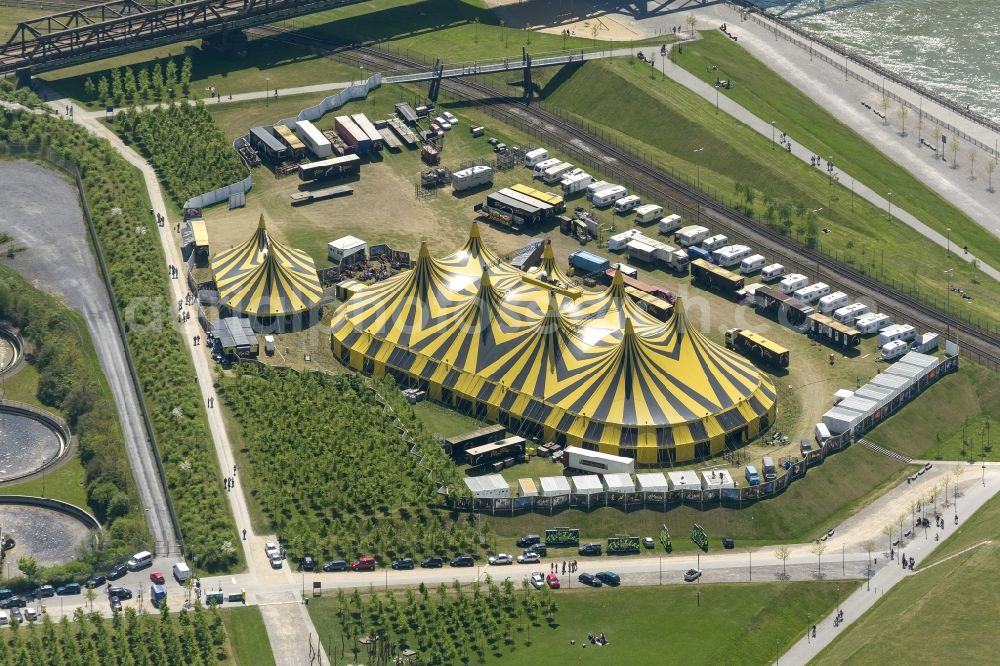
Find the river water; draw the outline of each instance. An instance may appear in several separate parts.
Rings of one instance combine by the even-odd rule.
[[[781,15],[808,30],[840,43],[888,68],[949,98],[1000,121],[1000,0],[764,0],[759,4],[771,6],[770,13]]]

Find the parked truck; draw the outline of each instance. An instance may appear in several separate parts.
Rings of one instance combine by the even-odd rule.
[[[594,274],[602,274],[611,267],[611,262],[607,259],[586,251],[575,251],[569,255],[568,259],[570,267],[574,270],[575,274],[583,276]]]
[[[759,360],[770,365],[782,368],[788,367],[789,359],[789,351],[783,347],[764,337],[747,329],[732,328],[725,332],[725,341],[726,347]]]

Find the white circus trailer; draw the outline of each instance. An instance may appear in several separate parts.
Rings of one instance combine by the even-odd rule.
[[[566,162],[562,162],[550,167],[544,171],[541,177],[544,182],[551,185],[560,181],[564,175],[573,170],[574,166],[570,163]]]
[[[454,191],[458,192],[493,183],[493,177],[494,173],[492,167],[483,165],[478,165],[468,168],[453,172],[452,177],[452,183]]]
[[[591,182],[586,189],[586,197],[591,200],[597,192],[614,186],[613,184],[602,180]]]
[[[889,361],[903,356],[909,349],[909,345],[907,342],[900,340],[894,340],[882,346],[880,352],[881,360]]]
[[[737,265],[752,254],[752,249],[746,245],[728,245],[713,251],[712,255],[716,264],[726,268]]]
[[[830,293],[830,288],[828,284],[821,282],[816,283],[793,291],[793,297],[804,303],[811,305],[816,303],[819,299]]]
[[[585,190],[592,181],[592,175],[582,171],[564,178],[560,184],[565,195],[572,195]]]
[[[683,220],[681,216],[677,214],[672,214],[662,218],[658,224],[658,232],[663,235],[668,235],[681,228],[683,223]]]
[[[847,305],[849,302],[849,298],[847,294],[841,291],[837,291],[826,295],[820,298],[818,304],[818,308],[821,313],[827,315],[831,314],[835,310]]]
[[[536,163],[533,167],[533,178],[541,178],[546,171],[547,170],[552,167],[563,163],[563,161],[557,158],[549,158]]]
[[[619,199],[627,196],[627,189],[622,186],[615,185],[599,191],[595,192],[592,198],[592,202],[594,206],[599,208],[608,206],[614,203]]]
[[[627,255],[630,261],[638,261],[649,264],[656,263],[656,248],[649,244],[641,240],[633,239],[627,243],[626,248]]]
[[[781,292],[785,294],[790,294],[808,285],[808,278],[801,274],[793,273],[786,276],[779,282],[778,287]]]
[[[621,197],[614,202],[614,209],[616,214],[623,214],[631,211],[637,208],[641,205],[641,198],[637,195],[634,194]]]
[[[770,282],[781,278],[784,274],[785,267],[779,263],[775,263],[764,267],[761,272],[761,276],[760,277],[762,282]]]
[[[332,157],[333,151],[332,144],[321,131],[319,131],[309,120],[303,120],[295,123],[293,127],[294,132],[302,141],[317,157],[322,158]]]
[[[901,340],[907,342],[913,341],[916,336],[916,331],[913,326],[906,324],[896,324],[885,328],[880,331],[878,337],[878,342],[881,347],[891,342],[897,340]]]
[[[648,224],[662,217],[663,211],[663,207],[656,204],[647,204],[638,206],[635,210],[635,224]]]
[[[705,471],[701,472],[702,480],[702,488],[706,490],[718,490],[726,488],[736,488],[735,483],[730,473],[726,470],[712,470],[711,472]]]
[[[641,492],[665,492],[669,490],[669,486],[666,477],[663,473],[644,473],[635,475],[637,490]]]
[[[882,329],[891,325],[891,319],[888,315],[880,313],[871,313],[858,318],[854,323],[854,327],[863,335],[871,335],[876,333]]]
[[[542,497],[552,497],[556,496],[569,495],[571,491],[569,482],[567,478],[563,476],[551,476],[547,477],[542,477],[539,479]]]
[[[622,493],[628,493],[635,492],[635,486],[631,474],[620,473],[604,475],[603,480],[605,490],[609,492]]]
[[[612,236],[608,238],[608,249],[612,251],[620,251],[625,249],[629,241],[636,239],[643,239],[643,236],[639,230],[631,229]]]
[[[578,476],[571,477],[574,494],[588,495],[592,495],[604,492],[604,486],[599,476],[591,474]]]
[[[667,473],[668,480],[671,490],[701,490],[702,486],[701,481],[696,472],[692,471],[672,471]]]
[[[868,306],[862,303],[854,303],[835,310],[833,316],[835,320],[841,323],[852,325],[858,319],[870,313]]]
[[[510,487],[507,481],[499,474],[491,474],[489,475],[470,477],[465,477],[465,483],[474,496],[478,498],[509,498],[511,495]]]
[[[758,254],[754,254],[742,260],[740,266],[740,272],[746,276],[764,268],[766,261],[765,256]]]
[[[722,234],[717,234],[704,239],[701,243],[701,248],[709,252],[713,252],[726,246],[729,244],[728,237]]]
[[[626,473],[630,474],[634,472],[634,460],[630,458],[611,455],[578,447],[570,446],[563,451],[563,464],[568,469],[598,474],[621,473]]]
[[[549,159],[549,154],[546,148],[539,148],[525,153],[523,162],[525,167],[533,167],[540,162]]]
[[[688,247],[701,243],[704,239],[708,237],[709,231],[706,227],[698,225],[690,225],[679,230],[674,238],[682,247]]]

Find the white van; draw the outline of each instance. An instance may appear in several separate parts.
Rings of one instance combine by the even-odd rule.
[[[142,551],[135,554],[132,558],[127,561],[127,567],[129,571],[137,571],[152,566],[153,556],[151,552],[147,551]]]
[[[724,235],[718,234],[705,239],[701,243],[701,247],[708,252],[712,252],[725,246],[729,243],[728,238]]]
[[[892,360],[898,358],[907,352],[909,348],[908,343],[902,340],[894,340],[887,343],[881,347],[881,356],[882,360]]]
[[[760,277],[762,282],[770,282],[781,278],[784,274],[784,266],[778,263],[774,263],[764,267],[761,271]]]
[[[675,240],[683,247],[688,247],[695,245],[706,239],[710,231],[705,227],[698,225],[690,225],[679,230],[675,236]]]
[[[625,187],[616,185],[600,191],[596,192],[593,197],[592,202],[595,207],[605,207],[611,205],[619,199],[627,195],[627,190]]]
[[[835,310],[847,305],[849,301],[848,295],[841,291],[837,291],[820,298],[818,305],[820,312],[827,316]]]
[[[862,303],[854,303],[852,304],[835,310],[833,315],[835,320],[841,323],[852,325],[856,319],[868,314],[870,311],[868,307]]]
[[[748,275],[760,270],[764,267],[766,260],[764,256],[758,254],[754,254],[743,259],[740,265],[740,272],[745,275]]]
[[[792,273],[783,278],[779,284],[778,287],[781,292],[786,294],[790,294],[808,285],[808,278],[802,274]]]
[[[534,167],[536,164],[550,158],[547,149],[539,148],[528,152],[524,155],[523,162],[525,167]]]
[[[586,189],[586,197],[589,199],[593,199],[594,195],[598,192],[613,186],[613,184],[602,180],[598,180],[589,184]]]
[[[533,167],[533,178],[541,178],[545,171],[551,167],[562,163],[562,160],[555,158],[550,158],[537,162]]]
[[[681,227],[683,223],[681,215],[676,214],[672,214],[664,217],[658,222],[658,230],[661,235],[669,235]]]
[[[172,570],[174,578],[179,584],[183,584],[191,575],[190,569],[188,567],[185,562],[179,562],[174,564]]]
[[[635,209],[641,205],[641,198],[637,195],[628,195],[618,199],[614,203],[614,209],[617,214],[622,214],[627,213]]]
[[[891,319],[888,315],[880,313],[873,313],[862,316],[854,322],[854,328],[863,335],[870,335],[876,333],[892,324]]]

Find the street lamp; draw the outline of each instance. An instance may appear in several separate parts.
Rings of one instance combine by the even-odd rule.
[[[269,105],[269,77],[266,77],[265,96],[265,106],[268,107]]]
[[[950,236],[951,228],[949,227],[946,229],[947,233],[947,252],[949,259],[950,257]]]
[[[772,133],[772,148],[774,148],[776,143],[775,138],[775,125],[776,121],[771,121]]]
[[[891,223],[891,217],[892,193],[888,191],[888,219]]]

